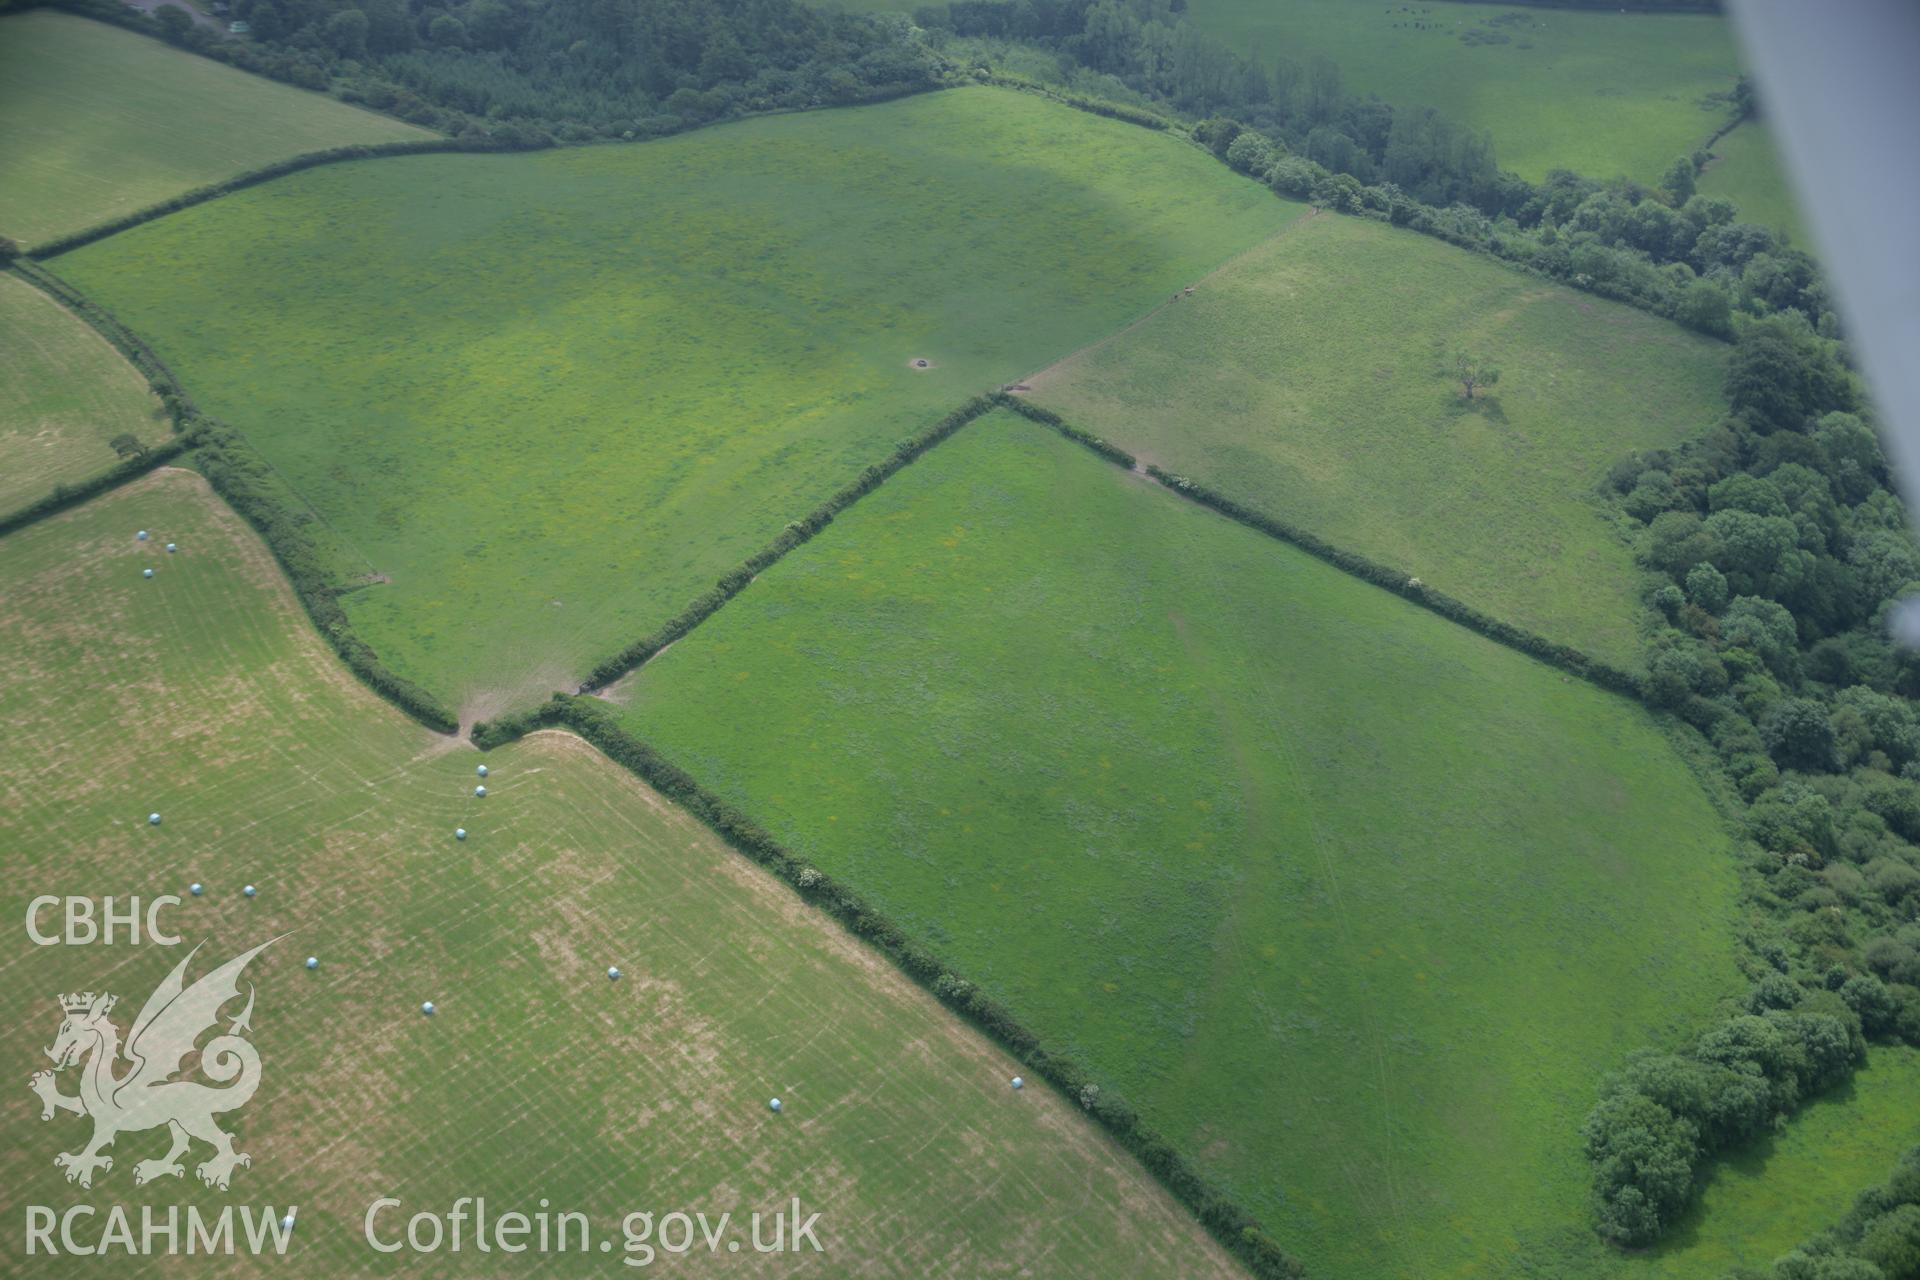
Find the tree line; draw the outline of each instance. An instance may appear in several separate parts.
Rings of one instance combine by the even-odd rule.
[[[1827,1010],[1794,1009],[1806,1002],[1798,988],[1785,981],[1755,986],[1746,1011],[1703,1034],[1684,1053],[1640,1054],[1612,1080],[1583,1128],[1587,1154],[1593,1164],[1600,1233],[1623,1247],[1649,1244],[1689,1206],[1707,1157],[1761,1135],[1806,1100],[1845,1080],[1864,1053],[1858,1022],[1838,997],[1827,1000]]]
[[[1733,1280],[1869,1280],[1920,1280],[1920,1146],[1906,1151],[1888,1181],[1861,1193],[1841,1222],[1776,1261],[1769,1272],[1737,1272]]]
[[[1116,1094],[1102,1091],[1073,1057],[1047,1045],[1008,1010],[972,983],[947,969],[939,957],[854,891],[800,858],[738,808],[712,792],[651,745],[626,731],[598,698],[556,693],[548,703],[518,714],[473,726],[472,741],[489,750],[541,728],[567,727],[700,820],[730,845],[786,882],[802,898],[832,916],[853,935],[865,941],[950,1009],[992,1038],[1034,1074],[1077,1101],[1229,1250],[1260,1280],[1299,1280],[1305,1268],[1273,1239],[1244,1208],[1214,1184]]]
[[[233,0],[231,14],[251,28],[245,38],[232,38],[185,20],[185,11],[163,5],[156,20],[111,0],[51,0],[59,7],[136,28],[250,71],[368,105],[452,136],[496,137],[512,146],[656,136],[731,115],[866,101],[934,87],[942,65],[899,18],[826,12],[795,0],[293,0]]]
[[[1742,799],[1750,916],[1744,940],[1759,972],[1746,1017],[1839,1020],[1850,1036],[1920,1045],[1920,704],[1920,655],[1890,639],[1889,611],[1920,590],[1920,553],[1844,350],[1792,312],[1740,321],[1724,384],[1730,412],[1714,429],[1678,448],[1634,454],[1613,467],[1607,485],[1637,530],[1637,555],[1648,574],[1647,697],[1705,734]],[[1634,1064],[1608,1088],[1586,1129],[1600,1230],[1619,1244],[1643,1244],[1657,1237],[1686,1208],[1703,1161],[1785,1119],[1796,1104],[1852,1070],[1829,1025],[1820,1044],[1779,1049],[1753,1070],[1706,1055],[1711,1071],[1676,1067],[1665,1057]],[[1826,1269],[1824,1262],[1782,1275],[1863,1279],[1882,1272]]]
[[[1462,126],[1432,108],[1396,106],[1347,90],[1338,66],[1321,56],[1260,58],[1230,48],[1184,19],[1185,0],[952,0],[915,11],[929,42],[978,78],[996,78],[1009,69],[1062,92],[1074,106],[1101,99],[1117,104],[1108,114],[1154,109],[1195,121],[1191,134],[1223,161],[1289,198],[1414,229],[1495,256],[1573,286],[1647,309],[1703,333],[1731,339],[1736,317],[1796,313],[1825,336],[1837,336],[1839,323],[1817,262],[1771,227],[1741,222],[1732,201],[1696,194],[1695,181],[1708,156],[1705,147],[1675,159],[1655,186],[1619,177],[1602,180],[1558,169],[1537,185],[1499,167],[1490,134]],[[1743,79],[1726,96],[1732,122],[1756,110],[1751,87]]]

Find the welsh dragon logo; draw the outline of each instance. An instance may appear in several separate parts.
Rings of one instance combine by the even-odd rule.
[[[58,1153],[54,1161],[69,1181],[90,1188],[96,1171],[111,1172],[114,1160],[103,1153],[121,1134],[167,1127],[173,1145],[163,1158],[138,1161],[133,1171],[136,1185],[185,1173],[181,1160],[195,1138],[214,1147],[212,1156],[196,1167],[201,1182],[225,1191],[236,1166],[251,1165],[251,1157],[235,1150],[232,1136],[216,1125],[215,1116],[244,1107],[258,1088],[261,1071],[258,1052],[246,1038],[255,999],[250,983],[242,1012],[199,1050],[199,1072],[222,1087],[212,1087],[195,1079],[176,1079],[203,1033],[218,1026],[221,1008],[239,997],[239,976],[270,941],[244,953],[187,986],[182,978],[198,947],[173,969],[146,1001],[122,1045],[119,1030],[109,1017],[118,1000],[113,994],[86,992],[59,997],[64,1018],[54,1044],[45,1051],[55,1066],[32,1076],[29,1087],[43,1101],[42,1121],[62,1110],[93,1119],[92,1139],[77,1151]],[[57,1073],[79,1067],[78,1094],[60,1093]]]

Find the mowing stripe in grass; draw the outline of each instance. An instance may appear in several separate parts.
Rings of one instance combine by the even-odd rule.
[[[943,961],[860,895],[798,857],[765,830],[647,742],[626,730],[592,699],[558,693],[542,707],[475,727],[474,741],[485,750],[503,746],[539,729],[568,728],[706,825],[726,843],[788,884],[799,896],[873,948],[947,1007],[1086,1110],[1234,1255],[1262,1280],[1299,1280],[1305,1269],[1264,1228],[1255,1216],[1192,1165],[1187,1158],[1123,1101],[1097,1095],[1090,1105],[1080,1092],[1093,1078],[1076,1060],[1051,1050],[1007,1008],[983,996],[974,985],[951,972]]]
[[[4,536],[121,486],[177,458],[192,446],[188,440],[177,437],[77,484],[58,484],[46,496],[0,516],[0,536]]]

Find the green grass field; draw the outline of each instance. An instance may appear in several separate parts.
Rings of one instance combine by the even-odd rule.
[[[1485,1276],[1546,1226],[1584,1227],[1586,1175],[1576,1134],[1602,1072],[1628,1051],[1692,1025],[1733,989],[1734,867],[1714,810],[1643,712],[1120,471],[1030,422],[996,412],[901,472],[690,635],[610,692],[625,723],[822,868],[869,897],[1056,1045],[1071,1052],[1254,1209],[1319,1278]]]
[[[188,473],[168,470],[0,541],[0,726],[10,746],[0,797],[10,939],[0,997],[9,1085],[0,1118],[0,1207],[17,1224],[30,1204],[298,1204],[292,1263],[298,1274],[500,1275],[501,1262],[479,1254],[377,1257],[360,1241],[361,1221],[376,1196],[443,1213],[459,1195],[486,1195],[493,1210],[578,1209],[615,1240],[626,1211],[768,1211],[795,1195],[818,1212],[825,1250],[779,1272],[812,1275],[1236,1274],[1198,1226],[1068,1103],[1043,1087],[1007,1088],[1014,1065],[833,924],[574,737],[545,733],[488,756],[490,796],[471,797],[478,752],[420,730],[349,679],[303,618],[263,546]],[[163,920],[203,950],[193,971],[287,931],[254,965],[253,1038],[264,1064],[262,1091],[229,1121],[254,1162],[223,1196],[187,1179],[133,1187],[133,1164],[165,1150],[164,1134],[124,1134],[91,1192],[66,1185],[52,1157],[83,1142],[85,1122],[65,1114],[44,1125],[26,1084],[60,1023],[60,992],[112,989],[122,1030],[185,948],[31,946],[19,924],[40,893],[184,898]],[[514,1259],[517,1273],[619,1274],[618,1254]],[[9,1230],[0,1270],[45,1268]],[[182,548],[172,558],[133,538],[141,526]],[[141,1274],[198,1274],[199,1261],[145,1266]]]
[[[1811,1104],[1776,1135],[1718,1167],[1697,1208],[1647,1259],[1616,1268],[1623,1277],[1649,1276],[1667,1280],[1722,1274],[1738,1265],[1759,1269],[1842,1218],[1859,1192],[1884,1181],[1904,1152],[1920,1142],[1920,1052],[1899,1046],[1874,1048],[1867,1064],[1848,1085]]]
[[[1313,55],[1327,56],[1340,68],[1348,89],[1374,93],[1396,104],[1433,106],[1459,123],[1492,132],[1499,163],[1536,182],[1557,167],[1604,179],[1621,174],[1651,184],[1676,157],[1691,153],[1728,116],[1726,106],[1702,107],[1706,95],[1731,91],[1740,70],[1731,31],[1719,16],[1541,10],[1497,5],[1437,3],[1411,5],[1419,13],[1393,12],[1402,5],[1353,0],[1191,0],[1188,20],[1242,50],[1304,62]],[[1505,33],[1507,43],[1466,44],[1460,34],[1471,31]],[[1512,25],[1489,26],[1490,18],[1518,14]],[[1435,24],[1438,30],[1414,29],[1413,21]]]
[[[91,328],[15,274],[0,272],[0,513],[10,512],[48,494],[57,484],[78,482],[106,470],[119,459],[107,443],[121,433],[131,433],[150,446],[163,442],[171,431],[143,377]]]
[[[1713,146],[1713,157],[1699,179],[1698,190],[1703,194],[1728,198],[1737,205],[1740,221],[1759,223],[1786,232],[1795,246],[1813,253],[1816,249],[1799,209],[1771,132],[1765,122],[1750,120],[1736,127]]]
[[[1697,1202],[1658,1245],[1645,1251],[1622,1252],[1605,1247],[1585,1224],[1574,1224],[1528,1241],[1520,1254],[1530,1264],[1514,1273],[1530,1280],[1723,1280],[1738,1267],[1747,1275],[1766,1275],[1772,1261],[1838,1221],[1861,1190],[1883,1183],[1903,1153],[1920,1141],[1920,1052],[1897,1046],[1877,1046],[1849,1084],[1808,1104],[1778,1132],[1716,1163]]]
[[[1347,90],[1375,94],[1393,104],[1434,106],[1460,124],[1492,133],[1500,165],[1536,182],[1557,167],[1604,179],[1624,175],[1651,185],[1675,158],[1691,153],[1727,118],[1730,108],[1704,99],[1731,90],[1740,71],[1733,35],[1719,16],[1546,10],[1489,4],[1430,3],[1410,6],[1354,0],[1189,0],[1186,19],[1238,51],[1305,65],[1315,56],[1326,56],[1340,68]],[[863,12],[912,12],[912,0],[832,0],[825,6]],[[1506,33],[1507,43],[1466,43],[1462,32]],[[1502,15],[1513,15],[1512,24],[1488,25]],[[1435,24],[1436,30],[1415,29],[1414,21]]]
[[[481,716],[543,696],[657,626],[860,471],[967,398],[1108,333],[1296,214],[1185,143],[1008,91],[977,87],[862,108],[750,121],[652,143],[512,156],[425,156],[325,167],[245,191],[87,247],[53,264],[151,341],[209,411],[239,426],[390,583],[348,597],[356,625],[392,666]]]
[[[1635,567],[1596,495],[1611,464],[1635,449],[1677,444],[1718,420],[1725,347],[1641,312],[1549,284],[1414,233],[1329,215],[1302,220],[1139,325],[1031,379],[1034,400],[1162,466],[1396,568],[1501,617],[1626,666],[1638,664]],[[1503,370],[1501,383],[1469,407],[1448,370],[1462,348],[1490,355]]]
[[[0,18],[0,185],[0,233],[30,245],[108,220],[189,190],[292,155],[336,146],[431,137],[432,132],[313,93],[254,76],[135,33],[62,13],[37,11]]]

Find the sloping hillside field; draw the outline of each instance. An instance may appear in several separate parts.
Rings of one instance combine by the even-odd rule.
[[[312,632],[263,548],[194,476],[167,471],[0,541],[0,721],[10,761],[0,776],[0,845],[9,855],[0,904],[17,930],[35,893],[181,897],[160,919],[183,946],[32,947],[16,932],[0,993],[8,1086],[0,1113],[0,1210],[18,1225],[28,1204],[185,1205],[299,1206],[288,1264],[300,1274],[630,1274],[622,1260],[732,1274],[1009,1275],[1235,1274],[1202,1229],[1064,1099],[1043,1088],[1009,1089],[1014,1065],[824,918],[576,738],[544,733],[487,756],[489,796],[474,798],[476,752],[420,730],[350,680]],[[261,1091],[224,1121],[254,1163],[233,1173],[232,1194],[163,1176],[136,1188],[136,1165],[166,1152],[165,1133],[123,1133],[90,1191],[68,1186],[52,1157],[83,1145],[86,1122],[61,1112],[45,1123],[26,1086],[61,1024],[57,994],[85,986],[119,995],[122,1027],[191,945],[204,944],[189,977],[284,933],[249,969]],[[580,1211],[592,1223],[593,1253],[476,1254],[470,1217],[464,1252],[374,1254],[361,1235],[370,1204],[389,1195],[402,1202],[375,1221],[382,1242],[399,1241],[413,1212],[448,1213],[459,1196],[486,1196],[491,1212]],[[679,1258],[627,1249],[623,1216],[732,1212],[738,1256]],[[797,1195],[824,1251],[771,1259],[749,1249],[749,1212],[784,1212]],[[207,1260],[115,1258],[115,1274],[203,1274]],[[7,1232],[7,1274],[37,1274],[17,1232]]]
[[[1600,1075],[1630,1050],[1693,1024],[1733,990],[1733,865],[1715,812],[1645,713],[1130,475],[1026,420],[995,412],[913,464],[611,693],[624,723],[829,873],[852,885],[1101,1079],[1247,1203],[1317,1277],[1485,1276],[1543,1231],[1584,1225],[1587,1172],[1574,1138]]]
[[[168,358],[205,408],[242,429],[304,496],[389,582],[347,597],[356,626],[394,668],[478,715],[542,696],[657,626],[796,519],[969,396],[1091,342],[1285,223],[1299,212],[1185,143],[1019,94],[978,87],[851,111],[815,112],[730,125],[654,143],[507,156],[423,156],[330,166],[237,193],[56,259],[53,268],[100,298]]]
[[[1323,215],[1301,220],[1145,322],[1031,379],[1034,399],[1079,425],[1247,505],[1384,563],[1505,619],[1626,667],[1637,663],[1636,577],[1628,545],[1610,525],[1597,494],[1610,465],[1633,450],[1674,445],[1717,421],[1726,347],[1639,311],[1554,286],[1432,239],[1358,219]],[[1449,370],[1461,350],[1485,356],[1502,368],[1501,382],[1469,403]]]
[[[166,440],[171,430],[143,377],[89,326],[16,275],[0,272],[0,515],[45,496],[58,484],[79,482],[109,469],[118,459],[109,442],[130,433],[149,447]]]
[[[293,155],[332,147],[433,137],[430,131],[307,91],[257,77],[131,32],[50,10],[0,17],[0,222],[0,233],[30,245],[98,224],[190,190]]]
[[[1304,64],[1316,56],[1332,59],[1350,90],[1373,93],[1398,105],[1435,107],[1462,125],[1491,132],[1500,164],[1537,183],[1553,169],[1569,169],[1596,178],[1626,177],[1652,184],[1675,158],[1692,153],[1731,112],[1727,104],[1707,99],[1732,90],[1740,71],[1733,33],[1720,15],[1577,10],[1462,3],[1368,3],[1363,0],[1191,0],[1188,20],[1240,50]]]

